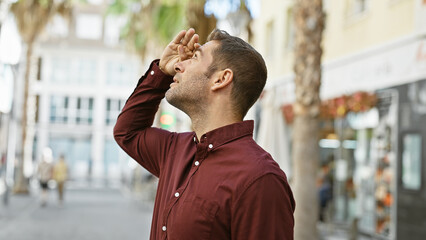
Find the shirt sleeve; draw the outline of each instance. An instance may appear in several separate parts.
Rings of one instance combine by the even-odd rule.
[[[233,240],[256,240],[260,239],[277,240],[293,240],[294,219],[293,215],[295,207],[293,196],[289,186],[285,180],[278,176],[273,174],[267,174],[258,179],[252,184],[247,189],[235,203],[232,215],[231,232]]]
[[[155,60],[151,64],[147,72],[140,78],[137,86],[127,101],[122,111],[118,117],[114,130],[114,138],[123,150],[145,168],[159,178],[161,167],[169,148],[171,142],[174,137],[173,133],[160,129],[151,127],[153,123],[155,115],[158,109],[160,102],[164,97],[166,92],[173,81],[171,76],[164,74],[159,68],[158,64],[159,60]]]

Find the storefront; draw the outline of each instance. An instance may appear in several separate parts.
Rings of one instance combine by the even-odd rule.
[[[426,234],[426,181],[426,149],[426,40],[419,36],[412,36],[340,60],[324,64],[321,91],[323,106],[321,119],[320,160],[319,166],[325,166],[332,180],[332,199],[328,205],[325,219],[335,223],[345,224],[351,230],[367,234],[377,239],[423,239]],[[291,125],[292,113],[291,104],[294,100],[294,94],[288,95],[295,90],[290,75],[275,85],[284,88],[278,96],[288,102],[282,108],[287,125]]]
[[[426,77],[422,80],[411,83],[393,87],[393,89],[398,92],[398,133],[397,150],[397,190],[398,194],[396,198],[397,214],[397,239],[424,239],[426,235],[426,180],[424,176],[426,176]]]
[[[395,234],[395,227],[396,207],[394,200],[397,193],[395,177],[397,168],[396,161],[396,154],[397,148],[396,144],[398,127],[396,120],[397,98],[396,92],[392,90],[379,91],[374,94],[363,94],[371,100],[360,100],[359,104],[363,102],[364,111],[350,111],[349,107],[340,106],[349,110],[336,118],[323,120],[334,127],[328,129],[319,143],[322,155],[321,164],[329,164],[333,179],[333,197],[328,207],[329,221],[343,223],[351,227],[351,231],[358,231],[378,238],[391,239]]]
[[[333,152],[334,162],[333,166],[334,182],[333,187],[332,220],[336,222],[344,222],[361,232],[369,234],[378,239],[423,239],[426,234],[426,208],[425,175],[425,162],[426,102],[426,41],[420,37],[412,37],[354,56],[343,61],[325,64],[323,77],[322,96],[326,99],[333,95],[335,99],[342,99],[342,93],[351,93],[361,89],[375,94],[377,98],[376,106],[367,112],[349,113],[334,119],[332,124],[336,142],[334,148],[320,148],[325,152]]]
[[[378,239],[423,239],[426,234],[426,190],[425,186],[426,164],[426,104],[426,80],[422,80],[376,91],[377,101],[376,106],[367,112],[359,113],[350,113],[343,117],[334,120],[334,133],[337,137],[335,146],[327,139],[329,145],[320,142],[322,152],[332,152],[334,162],[332,170],[334,176],[332,210],[332,220],[336,222],[343,222],[349,225],[356,223],[359,232],[367,233]]]
[[[397,192],[395,179],[397,168],[396,161],[398,129],[397,118],[398,95],[396,90],[382,90],[374,93],[360,92],[331,99],[322,102],[320,121],[320,137],[319,144],[320,148],[319,191],[321,204],[320,211],[320,220],[324,221],[344,224],[356,231],[362,232],[375,237],[388,239],[395,235],[396,206],[394,200]],[[292,122],[291,104],[283,107],[283,112],[288,124]],[[322,200],[325,184],[330,184],[332,198]],[[328,200],[328,205],[322,202]]]

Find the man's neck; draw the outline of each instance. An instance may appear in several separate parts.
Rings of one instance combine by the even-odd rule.
[[[210,114],[208,113],[201,115],[197,116],[193,116],[191,117],[192,125],[193,129],[196,134],[198,139],[201,139],[201,136],[206,133],[215,129],[228,125],[238,122],[242,121],[242,118],[237,117],[233,114],[227,111],[212,111]]]

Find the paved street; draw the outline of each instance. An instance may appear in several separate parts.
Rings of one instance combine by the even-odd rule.
[[[56,192],[52,189],[47,207],[40,207],[37,191],[28,196],[18,195],[11,196],[10,202],[7,208],[0,202],[0,240],[72,240],[76,239],[81,240],[128,240],[132,239],[145,240],[149,239],[150,226],[153,203],[142,199],[143,195],[137,199],[132,195],[117,189],[78,187],[73,187],[66,192],[64,207],[58,206]],[[319,224],[319,240],[345,240],[350,238],[346,230],[326,224]],[[366,237],[358,236],[357,240],[370,240]]]
[[[0,205],[0,239],[5,240],[47,240],[70,239],[88,240],[99,239],[108,240],[149,239],[149,234],[152,210],[152,204],[144,203],[136,200],[116,189],[73,189],[66,192],[64,207],[60,207],[57,203],[55,190],[50,192],[50,201],[46,207],[41,207],[36,194],[28,196],[23,196],[15,195],[11,197],[9,206]]]

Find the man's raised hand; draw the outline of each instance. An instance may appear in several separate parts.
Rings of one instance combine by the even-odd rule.
[[[192,57],[195,51],[200,45],[198,42],[199,38],[194,29],[190,28],[189,30],[182,30],[168,45],[164,50],[161,58],[159,64],[160,69],[166,74],[173,76],[176,74],[174,66],[177,62],[183,61]]]

